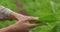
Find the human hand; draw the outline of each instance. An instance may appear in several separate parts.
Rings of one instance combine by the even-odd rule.
[[[25,18],[20,18],[20,20],[16,23],[13,25],[16,26],[16,29],[21,32],[29,32],[29,30],[37,26],[39,26],[44,25],[42,23],[38,24],[31,24],[30,21],[33,20],[38,20],[38,18],[36,17],[23,17]]]

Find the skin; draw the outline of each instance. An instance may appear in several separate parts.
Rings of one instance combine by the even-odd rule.
[[[9,12],[8,18],[12,19],[16,19],[18,21],[16,23],[7,27],[0,29],[0,32],[28,32],[33,28],[37,26],[41,26],[43,24],[39,23],[41,24],[31,24],[30,21],[34,20],[38,20],[38,17],[27,16],[20,14],[17,13],[10,10],[9,9],[10,14]]]
[[[0,31],[3,32],[29,32],[30,30],[31,29],[37,26],[41,26],[41,24],[34,24],[28,23],[32,20],[38,20],[38,18],[36,17],[26,17],[25,15],[25,17],[21,19],[21,18],[19,18],[20,20],[19,19],[17,23],[16,21],[16,23],[5,28],[2,28]]]

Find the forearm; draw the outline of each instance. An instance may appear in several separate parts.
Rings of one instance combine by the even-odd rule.
[[[13,25],[0,29],[1,32],[15,32],[16,30],[16,26]]]
[[[29,30],[26,30],[22,29],[24,30],[20,29],[20,26],[19,28],[13,25],[11,26],[10,26],[0,29],[0,32],[29,32]]]
[[[21,15],[21,14],[16,13],[9,9],[2,6],[0,6],[0,18],[1,20],[6,19],[14,19],[18,18],[18,15],[22,16]]]
[[[12,25],[11,25],[7,27],[0,29],[1,32],[29,32],[29,29],[22,29],[21,26],[18,26],[14,24]],[[24,27],[23,26],[23,28],[24,28]]]

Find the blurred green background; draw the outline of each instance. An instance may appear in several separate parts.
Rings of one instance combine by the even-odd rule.
[[[60,32],[60,0],[20,0],[20,1],[24,6],[29,15],[39,17],[40,18],[39,21],[40,21],[47,24],[48,25],[39,26],[35,28],[34,28],[30,31],[35,32]],[[5,7],[10,9],[16,12],[18,12],[18,10],[14,1],[15,0],[0,0],[0,4],[1,6],[5,6]],[[15,20],[11,21],[7,20],[5,21],[1,21],[0,24],[0,28],[2,28],[10,25],[16,22]]]

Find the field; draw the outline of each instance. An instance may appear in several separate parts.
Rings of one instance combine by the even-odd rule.
[[[39,21],[46,24],[48,25],[39,26],[35,28],[32,29],[32,32],[60,32],[60,0],[20,0],[20,1],[24,6],[29,15],[39,17],[40,18]],[[18,10],[14,1],[15,0],[0,0],[0,5],[3,6],[4,6],[16,12],[18,12]],[[1,21],[0,24],[0,28],[2,28],[10,25],[16,22],[14,21],[16,20],[10,21],[12,20],[7,20],[5,21]]]

